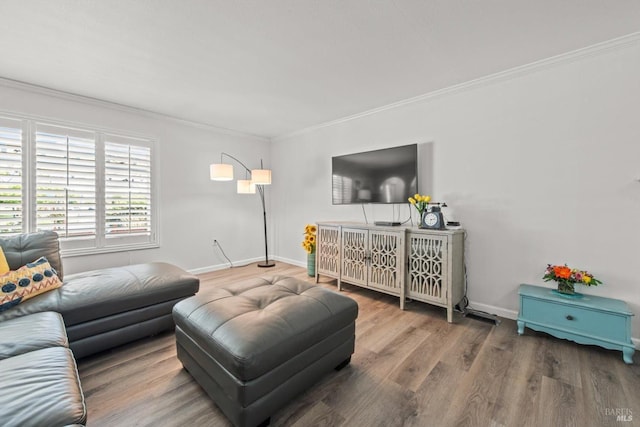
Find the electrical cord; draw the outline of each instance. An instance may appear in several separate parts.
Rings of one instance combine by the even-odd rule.
[[[218,241],[214,239],[214,243],[213,245],[214,247],[218,247],[221,252],[226,259],[230,265],[231,268],[234,268],[234,266],[232,262],[229,258],[224,251],[222,247]]]
[[[413,225],[413,219],[411,213],[411,211],[409,211],[409,218],[408,218],[404,221],[402,222],[402,226],[403,225],[409,222],[410,220],[411,222],[412,227]]]
[[[366,213],[364,206],[364,204],[361,204],[362,209],[365,220],[365,223],[369,225]]]
[[[467,231],[464,229],[463,240],[464,247],[463,262],[464,291],[463,297],[459,303],[453,309],[465,315],[469,306],[469,301],[467,296],[468,286],[468,281],[466,260],[467,243],[466,245],[467,237]]]
[[[414,225],[413,221],[413,217],[411,207],[412,207],[411,203],[407,203],[407,204],[409,208],[409,218],[403,222],[402,223],[403,225],[410,221],[412,226]]]
[[[485,319],[494,321],[496,326],[500,324],[501,320],[494,314],[484,311],[475,309],[470,306],[468,296],[467,298],[468,284],[468,278],[466,261],[466,257],[465,255],[463,265],[464,289],[463,297],[461,300],[454,308],[455,311],[462,313],[463,317],[466,317],[468,315],[473,315]],[[465,229],[463,238],[465,245],[464,244],[466,254],[466,248],[467,232]]]
[[[229,264],[231,269],[232,268],[239,268],[248,266],[253,264],[255,263],[249,263],[241,265],[234,265],[224,251],[222,247],[218,241],[214,239],[214,243],[213,246],[215,247],[217,246],[220,250],[222,254]]]

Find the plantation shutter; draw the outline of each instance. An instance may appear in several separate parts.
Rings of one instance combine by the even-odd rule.
[[[117,238],[131,242],[148,242],[152,240],[152,160],[151,147],[148,142],[124,137],[105,135],[105,233],[108,240]]]
[[[22,165],[23,149],[23,143],[21,123],[19,120],[0,118],[0,236],[23,233],[23,169]]]
[[[48,230],[56,232],[60,237],[61,250],[64,256],[83,255],[158,247],[156,206],[155,165],[154,141],[133,136],[108,134],[88,127],[81,129],[72,124],[47,123],[8,114],[0,117],[0,237],[23,233]]]
[[[96,152],[95,133],[49,125],[37,124],[35,136],[35,181],[36,201],[35,214],[36,230],[55,230],[62,238],[77,237],[96,237]]]

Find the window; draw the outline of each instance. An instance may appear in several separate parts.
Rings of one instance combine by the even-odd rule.
[[[54,124],[0,117],[0,236],[34,231],[51,230],[59,233],[63,254],[71,255],[157,247],[153,176],[153,142],[149,140]]]
[[[36,230],[52,230],[57,232],[61,238],[85,236],[95,236],[97,231],[96,222],[96,147],[94,134],[38,124],[35,136],[35,150]]]
[[[140,236],[147,236],[152,230],[151,147],[121,137],[107,136],[105,142],[105,228],[107,239],[125,235],[130,236],[129,240],[140,240]]]
[[[23,210],[22,205],[23,171],[22,163],[23,155],[21,122],[17,120],[13,120],[0,118],[0,235],[16,234],[22,232],[23,228]]]

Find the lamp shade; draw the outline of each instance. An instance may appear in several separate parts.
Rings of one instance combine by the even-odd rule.
[[[251,180],[254,184],[259,185],[267,185],[271,184],[271,170],[267,169],[252,169],[251,172]]]
[[[237,193],[240,194],[255,194],[256,192],[256,188],[254,183],[250,180],[238,180],[237,183]]]
[[[233,166],[229,164],[210,164],[210,179],[216,181],[229,181],[233,180]]]

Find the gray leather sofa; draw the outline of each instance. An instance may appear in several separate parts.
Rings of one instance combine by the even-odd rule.
[[[11,269],[14,270],[44,255],[64,283],[61,287],[34,297],[0,313],[0,376],[3,385],[0,389],[0,419],[3,425],[54,425],[83,424],[86,414],[75,417],[79,403],[84,406],[74,359],[81,358],[141,338],[174,328],[172,309],[177,302],[196,293],[199,288],[199,279],[176,266],[158,262],[97,270],[63,276],[57,233],[39,232],[0,239],[0,243]],[[16,400],[15,391],[34,392],[21,388],[26,382],[36,389],[49,387],[45,382],[56,378],[55,372],[59,376],[52,388],[70,399],[69,404],[64,416],[50,403],[38,400],[39,393]],[[41,405],[39,419],[20,418],[34,408],[34,400]],[[16,358],[21,358],[35,368],[22,370],[16,368]],[[55,338],[52,342],[42,330],[48,330]],[[75,381],[79,400],[72,390]],[[52,320],[51,315],[57,316],[60,320]]]
[[[199,288],[199,278],[171,264],[157,262],[90,271],[65,276],[59,252],[58,234],[51,232],[39,232],[0,239],[0,243],[11,269],[15,269],[42,256],[46,257],[63,282],[63,286],[25,301],[13,308],[0,312],[0,322],[9,319],[37,312],[52,311],[60,313],[63,317],[72,350],[76,358],[81,358],[128,342],[173,328],[172,309],[176,302],[195,294]]]

